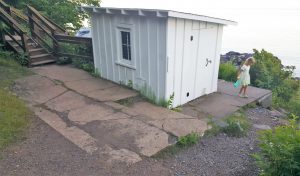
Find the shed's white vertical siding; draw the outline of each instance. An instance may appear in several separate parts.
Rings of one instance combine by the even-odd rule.
[[[100,72],[102,77],[113,81],[119,83],[127,84],[129,80],[131,80],[135,89],[140,89],[145,86],[155,94],[157,98],[165,98],[166,68],[166,38],[167,18],[147,17],[126,15],[120,15],[102,14],[92,13],[92,32],[95,66]],[[134,65],[134,69],[123,65],[117,64],[118,59],[118,55],[121,55],[117,40],[118,40],[117,29],[118,25],[130,25],[132,38],[131,46],[132,48],[132,58]]]
[[[177,18],[168,18],[167,27],[167,59],[166,91],[165,98],[167,98],[174,93],[174,97],[173,106],[181,105],[202,95],[211,93],[217,90],[217,81],[221,46],[222,30],[223,26],[218,24],[192,20]],[[206,59],[211,60],[207,65]],[[194,39],[191,39],[192,35]]]

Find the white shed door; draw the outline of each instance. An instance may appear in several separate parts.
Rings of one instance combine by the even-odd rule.
[[[196,69],[197,59],[198,42],[199,36],[199,30],[193,30],[192,27],[192,22],[190,21],[186,21],[185,27],[184,44],[182,67],[182,72],[181,93],[181,104],[185,103],[194,99],[195,99],[195,85],[196,73],[197,67]]]
[[[201,28],[200,31],[199,43],[198,54],[197,71],[196,75],[195,88],[195,97],[199,97],[206,94],[212,93],[213,73],[214,73],[215,65],[216,54],[217,36],[217,30],[218,30],[216,25],[207,25],[205,28]]]

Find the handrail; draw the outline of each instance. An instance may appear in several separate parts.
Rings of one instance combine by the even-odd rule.
[[[0,7],[3,9],[9,14],[11,13],[11,7],[3,1],[1,0],[0,3]]]
[[[57,28],[61,30],[62,33],[66,33],[66,30],[57,24],[52,20],[46,16],[44,14],[43,16],[44,18]]]
[[[45,19],[37,10],[32,7],[28,5],[27,5],[29,16],[33,15],[39,19],[43,24],[44,22],[44,25],[48,27],[51,31],[52,32],[54,32],[56,29],[56,27],[54,26]]]
[[[12,27],[16,28],[14,27],[18,28],[16,29],[18,32],[23,34],[27,32],[25,31],[24,31],[18,23],[6,12],[1,8],[0,7],[1,16],[4,21],[9,22],[13,25]],[[4,17],[6,18],[3,18]]]
[[[12,39],[13,43],[14,42],[21,47],[24,52],[24,53],[28,53],[27,41],[28,37],[26,35],[26,31],[23,30],[16,20],[11,17],[2,7],[7,7],[5,3],[2,1],[0,1],[0,17],[5,24],[16,34],[18,34],[21,39],[21,42],[16,39],[15,36],[5,29],[2,29],[2,30],[8,37]],[[17,52],[19,51],[14,47],[14,46],[10,44],[13,49]],[[4,37],[3,35],[2,37]]]
[[[74,57],[78,57],[86,59],[93,61],[93,53],[91,49],[91,52],[83,54],[77,53],[76,54],[72,53],[68,53],[60,51],[61,47],[60,43],[72,44],[76,44],[78,45],[83,44],[87,47],[86,48],[92,49],[92,38],[79,37],[73,36],[63,35],[59,34],[55,34],[54,36],[58,42],[60,42],[58,44],[57,53],[55,53],[59,56]]]
[[[20,19],[24,21],[22,22],[28,23],[28,17],[25,15],[24,15],[22,11],[15,8],[11,7],[11,13],[13,14]]]

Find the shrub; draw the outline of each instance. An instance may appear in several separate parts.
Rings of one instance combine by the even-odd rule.
[[[222,128],[222,131],[230,136],[237,137],[242,137],[246,135],[248,130],[250,127],[250,123],[248,119],[242,114],[237,114],[230,116],[225,119],[225,121],[228,125]]]
[[[254,155],[253,155],[257,162],[257,163],[261,170],[261,175],[271,176],[296,175],[300,175],[300,131],[297,126],[296,121],[297,117],[293,115],[293,119],[290,120],[290,124],[286,126],[275,127],[274,130],[266,130],[261,132],[259,137],[259,141],[260,152]]]
[[[228,81],[234,82],[236,80],[237,74],[237,70],[235,66],[230,62],[225,63],[221,64],[220,63],[219,72],[219,79],[222,79]]]

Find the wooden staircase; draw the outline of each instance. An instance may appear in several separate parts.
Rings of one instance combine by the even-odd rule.
[[[27,38],[26,42],[28,50],[27,55],[29,63],[28,66],[34,66],[41,65],[45,64],[52,63],[56,62],[56,58],[44,48],[39,44],[31,38]],[[26,54],[22,51],[24,50],[11,38],[7,35],[3,36],[5,37],[6,45],[8,45],[9,48],[13,48],[13,50],[17,53]],[[20,37],[16,35],[17,36],[12,36],[19,42],[21,42],[21,38]]]
[[[28,67],[57,62],[56,61],[58,57],[83,58],[88,62],[93,62],[92,38],[77,37],[68,35],[64,29],[48,18],[39,13],[36,9],[28,5],[26,16],[22,11],[9,6],[0,0],[0,21],[5,27],[0,28],[0,39],[5,46],[21,56],[26,56],[28,61]],[[69,51],[64,48],[65,44],[73,46],[75,45],[75,50]]]
[[[65,30],[47,18],[43,17],[40,13],[33,8],[28,5],[28,16],[20,13],[19,10],[17,14],[15,9],[9,6],[2,1],[0,1],[0,20],[4,23],[5,27],[1,29],[1,38],[6,47],[11,49],[18,54],[27,56],[28,62],[28,67],[52,63],[56,62],[57,58],[56,58],[54,49],[58,42],[53,38],[54,34],[60,34],[65,33]],[[20,20],[29,25],[30,33],[24,30],[24,27],[20,24]],[[49,39],[47,43],[45,36],[51,39],[52,46],[49,46]]]

